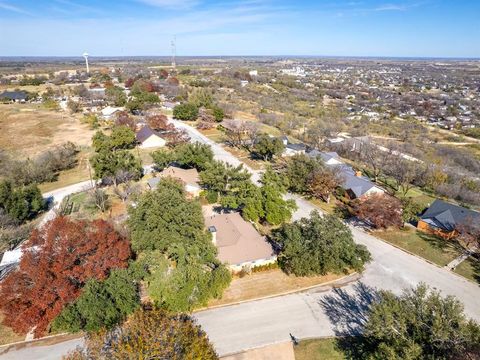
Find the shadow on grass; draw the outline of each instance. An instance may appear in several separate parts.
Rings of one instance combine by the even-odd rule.
[[[334,332],[337,337],[336,342],[336,346],[337,350],[341,351],[347,359],[361,359],[367,357],[370,349],[368,342],[362,335],[363,329],[368,319],[368,315],[371,304],[379,300],[379,292],[375,289],[360,282],[354,285],[352,291],[348,291],[338,288],[333,291],[334,295],[329,295],[320,300],[320,304],[324,310],[330,321],[334,326]]]
[[[419,231],[417,231],[418,236],[423,240],[428,243],[434,248],[444,251],[450,251],[462,253],[462,249],[460,245],[455,242],[455,240],[447,240],[437,236]]]
[[[474,272],[473,275],[474,280],[479,284],[480,284],[480,254],[475,254],[470,257],[471,266],[472,266]]]

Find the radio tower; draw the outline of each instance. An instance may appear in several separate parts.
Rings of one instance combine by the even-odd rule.
[[[171,42],[172,60],[172,66],[173,70],[176,70],[176,35],[174,35],[173,40]]]

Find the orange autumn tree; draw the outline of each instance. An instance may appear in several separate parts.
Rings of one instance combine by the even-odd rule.
[[[67,303],[71,302],[77,298],[88,279],[94,278],[100,280],[105,279],[112,268],[126,268],[131,254],[129,241],[118,232],[114,228],[109,222],[103,220],[85,221],[77,221],[64,217],[58,217],[44,225],[42,229],[33,231],[29,239],[23,246],[24,253],[20,262],[18,269],[9,274],[1,284],[0,291],[0,309],[4,314],[4,324],[10,327],[19,333],[25,333],[33,329],[36,336],[44,335],[51,321],[59,314]]]

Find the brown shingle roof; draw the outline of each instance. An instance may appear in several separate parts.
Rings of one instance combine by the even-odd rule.
[[[233,265],[239,264],[252,261],[271,258],[275,255],[271,245],[255,229],[252,224],[244,220],[239,213],[215,214],[208,216],[204,211],[206,225],[209,227],[213,226],[217,229],[216,236],[216,244],[218,251],[218,257],[220,261]]]

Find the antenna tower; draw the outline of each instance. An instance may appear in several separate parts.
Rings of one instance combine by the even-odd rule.
[[[171,42],[172,60],[172,66],[173,70],[176,70],[176,35],[174,35],[173,40]]]

